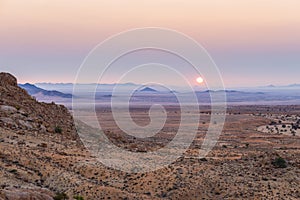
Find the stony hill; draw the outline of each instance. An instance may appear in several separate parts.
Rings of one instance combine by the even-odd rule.
[[[55,103],[50,104],[38,102],[32,97],[23,89],[18,86],[16,78],[10,74],[6,73],[0,73],[0,125],[3,127],[8,128],[12,130],[19,131],[27,130],[30,131],[54,133],[58,132],[71,139],[75,139],[77,135],[74,124],[73,119],[66,107],[59,105],[53,104]]]
[[[19,199],[20,200],[34,199],[39,200],[49,200],[53,199],[55,192],[60,192],[61,187],[50,186],[53,183],[58,184],[50,180],[58,173],[53,169],[60,170],[57,166],[53,167],[53,157],[48,154],[61,155],[66,146],[72,149],[78,149],[79,152],[83,149],[76,131],[73,119],[67,108],[61,105],[42,103],[37,101],[32,97],[23,89],[18,86],[16,78],[10,74],[6,73],[0,73],[0,199],[11,200]],[[43,184],[49,182],[49,186]]]

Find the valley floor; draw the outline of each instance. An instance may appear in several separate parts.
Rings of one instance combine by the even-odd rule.
[[[217,144],[205,159],[197,159],[197,153],[207,130],[210,117],[210,110],[206,107],[201,108],[201,117],[198,130],[197,137],[184,156],[165,168],[145,173],[126,173],[105,167],[81,145],[58,134],[38,133],[27,131],[13,131],[5,127],[0,127],[0,199],[12,195],[17,199],[22,192],[41,194],[40,199],[50,199],[58,192],[66,193],[70,198],[78,194],[86,199],[238,199],[300,199],[300,138],[298,134],[284,134],[280,132],[262,131],[259,127],[273,126],[277,125],[283,127],[275,117],[290,115],[300,118],[300,106],[232,106],[227,110],[225,126]],[[113,143],[127,150],[140,152],[158,149],[171,140],[176,131],[176,123],[179,113],[177,108],[168,108],[168,114],[169,120],[163,130],[151,140],[133,139],[123,134],[113,121],[109,108],[99,107],[97,111],[100,121],[106,122],[102,129]],[[132,110],[132,116],[137,123],[144,124],[148,123],[147,109],[137,108]],[[283,158],[287,166],[278,165],[278,158]]]

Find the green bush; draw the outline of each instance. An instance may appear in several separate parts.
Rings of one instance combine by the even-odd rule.
[[[65,200],[69,199],[68,195],[64,193],[56,193],[56,196],[52,199],[57,200]]]
[[[60,126],[56,126],[54,131],[56,132],[54,133],[62,133],[62,128]]]
[[[83,196],[77,195],[73,197],[75,200],[84,200],[84,198],[82,197]]]
[[[272,163],[275,167],[280,168],[286,168],[287,166],[287,162],[281,157],[279,157],[275,159]]]

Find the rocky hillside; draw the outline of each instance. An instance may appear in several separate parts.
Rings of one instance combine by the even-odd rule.
[[[63,105],[50,104],[38,102],[23,89],[18,87],[16,78],[10,74],[6,73],[0,73],[0,200],[33,200],[92,199],[152,199],[148,195],[142,194],[137,195],[129,191],[125,191],[115,179],[124,176],[124,174],[114,170],[107,168],[97,161],[83,146],[76,132],[74,121],[68,110]]]
[[[75,128],[72,117],[66,107],[60,105],[50,104],[38,102],[32,97],[22,88],[18,87],[16,78],[10,74],[6,73],[0,73],[0,126],[19,132],[27,131],[36,132],[59,133],[71,139],[76,139],[77,134]]]
[[[39,199],[43,200],[48,199],[53,199],[54,192],[44,188],[40,181],[48,179],[45,177],[42,179],[42,173],[40,169],[34,169],[28,164],[37,165],[36,168],[46,167],[48,165],[39,165],[39,159],[37,155],[42,155],[37,151],[42,150],[48,153],[52,151],[58,151],[59,145],[63,144],[75,149],[82,149],[81,143],[76,131],[72,116],[67,109],[61,105],[42,103],[38,102],[23,89],[17,85],[17,79],[9,73],[0,73],[0,149],[0,200],[5,199],[11,200],[20,199]],[[43,156],[41,160],[46,159]]]

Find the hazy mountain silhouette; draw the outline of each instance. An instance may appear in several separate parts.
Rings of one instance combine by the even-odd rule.
[[[146,87],[140,90],[137,91],[139,92],[158,92],[158,91],[154,89],[149,87]]]
[[[18,84],[19,86],[20,87],[26,90],[30,95],[34,96],[38,94],[41,94],[45,96],[56,97],[68,98],[72,98],[72,94],[68,94],[60,92],[55,90],[50,90],[52,91],[45,90],[36,86],[32,84],[27,83],[25,84]]]

